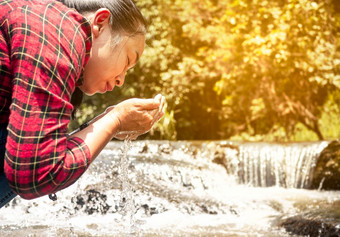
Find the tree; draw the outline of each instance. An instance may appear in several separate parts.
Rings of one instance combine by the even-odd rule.
[[[167,112],[165,118],[148,134],[146,138],[177,139],[227,139],[245,132],[251,136],[276,134],[280,131],[279,140],[290,139],[302,128],[312,131],[318,139],[324,139],[327,128],[325,114],[330,113],[336,117],[340,112],[340,47],[339,43],[340,9],[336,1],[324,0],[315,1],[305,0],[209,0],[205,1],[193,0],[139,0],[137,3],[150,24],[147,37],[147,46],[139,64],[128,75],[124,87],[113,93],[86,98],[79,121],[88,120],[94,111],[101,112],[107,105],[116,103],[129,97],[150,97],[160,93],[166,96],[167,104]]]
[[[320,129],[319,120],[330,95],[339,89],[339,48],[337,44],[339,24],[334,16],[332,5],[329,1],[314,2],[305,0],[257,1],[238,0],[230,1],[209,1],[190,1],[183,11],[187,22],[183,27],[185,36],[197,41],[206,41],[209,46],[200,48],[196,53],[204,59],[200,62],[220,78],[215,87],[218,94],[224,96],[223,107],[225,134],[226,138],[242,132],[247,132],[253,135],[273,133],[277,129],[284,128],[287,136],[294,134],[297,124],[303,124],[306,128],[315,132],[319,139],[323,139],[323,135]]]

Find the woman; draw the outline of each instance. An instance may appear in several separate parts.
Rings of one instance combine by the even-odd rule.
[[[158,95],[153,99],[131,99],[109,108],[105,112],[78,131],[67,136],[67,127],[79,95],[83,93],[90,95],[111,91],[114,87],[123,85],[126,71],[135,65],[142,54],[144,49],[146,25],[142,15],[131,0],[67,0],[61,1],[43,0],[0,0],[0,7],[0,78],[0,156],[2,163],[0,169],[0,208],[18,194],[24,199],[31,199],[56,192],[69,186],[79,178],[109,141],[113,138],[124,139],[129,134],[131,140],[150,130],[154,122],[159,120],[163,114],[164,97]]]

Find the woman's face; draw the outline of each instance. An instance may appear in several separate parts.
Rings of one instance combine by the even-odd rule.
[[[103,93],[113,90],[115,86],[122,86],[124,83],[125,76],[128,69],[133,68],[144,51],[145,39],[145,35],[138,35],[131,37],[123,36],[122,40],[117,45],[113,46],[113,36],[110,28],[106,21],[103,21],[96,25],[96,20],[93,20],[92,29],[93,27],[93,39],[91,53],[89,60],[84,69],[83,78],[83,84],[79,87],[85,94],[90,95],[97,93]]]
[[[85,67],[83,77],[84,81],[80,88],[85,94],[90,95],[97,93],[103,93],[113,90],[115,86],[122,86],[124,83],[125,76],[128,69],[132,68],[137,62],[144,50],[145,37],[142,34],[134,37],[124,37],[122,41],[116,46],[112,46],[111,39],[101,43],[98,47],[93,47],[89,61]]]

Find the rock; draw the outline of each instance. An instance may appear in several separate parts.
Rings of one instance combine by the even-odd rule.
[[[223,166],[226,170],[228,174],[233,174],[233,171],[236,169],[235,164],[236,166],[235,161],[239,161],[239,148],[238,146],[227,143],[222,143],[214,147],[214,154],[213,152],[212,162]]]
[[[147,153],[149,150],[148,144],[146,143],[144,143],[144,144],[140,151],[138,152],[141,153]]]
[[[169,144],[163,144],[159,146],[159,150],[161,153],[170,154],[174,149],[174,147],[173,147]]]
[[[313,178],[311,188],[316,189],[320,188],[326,190],[340,190],[340,140],[335,140],[330,143],[321,153],[319,157],[313,174]]]
[[[163,212],[167,209],[162,209],[161,207],[159,211],[159,208],[155,207],[151,207],[147,204],[144,204],[140,206],[144,209],[146,215],[149,216],[156,214],[158,214]]]
[[[86,213],[90,215],[94,213],[97,213],[106,214],[110,207],[112,207],[107,204],[107,196],[95,190],[91,189],[92,190],[87,190],[85,194],[83,195],[80,194],[75,197],[72,198],[71,201],[75,206],[74,209],[77,210],[82,210]]]
[[[338,223],[334,223],[326,222],[321,220],[313,219],[307,219],[301,216],[294,216],[296,217],[291,217],[284,220],[279,224],[281,228],[282,226],[286,231],[292,234],[306,236],[313,236],[334,237],[339,237],[340,235],[340,224]]]

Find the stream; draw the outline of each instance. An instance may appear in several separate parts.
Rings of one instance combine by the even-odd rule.
[[[0,210],[0,236],[163,236],[228,236],[232,237],[251,236],[340,236],[340,191],[309,190],[311,177],[318,155],[329,142],[279,144],[269,143],[249,143],[222,141],[180,141],[176,142],[162,141],[134,141],[128,144],[121,142],[110,142],[97,159],[77,182],[68,188],[57,193],[57,201],[52,201],[47,196],[32,200],[24,200],[17,197],[5,207]],[[124,167],[122,156],[126,162]]]

